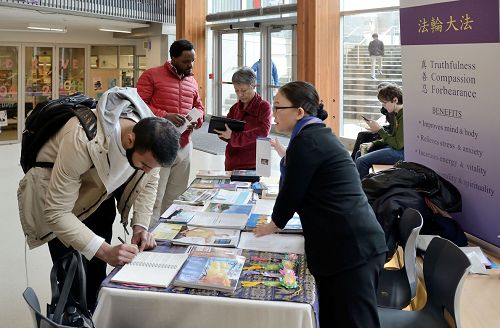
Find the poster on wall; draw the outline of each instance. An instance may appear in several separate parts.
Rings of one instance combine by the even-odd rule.
[[[500,247],[500,146],[500,113],[498,109],[500,102],[500,93],[497,86],[500,75],[499,10],[499,0],[415,1],[401,0],[400,12],[405,118],[405,160],[420,163],[431,168],[450,181],[460,190],[463,202],[462,211],[453,216],[465,231],[487,242]]]
[[[0,127],[3,127],[8,126],[7,110],[0,110]]]

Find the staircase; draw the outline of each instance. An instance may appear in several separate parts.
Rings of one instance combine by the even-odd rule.
[[[231,107],[237,102],[238,102],[238,99],[236,95],[233,91],[229,96],[224,99],[223,98],[222,111],[223,116],[227,116],[228,113]]]
[[[376,79],[371,79],[371,67],[370,58],[367,45],[358,45],[349,50],[344,59],[344,69],[343,92],[344,96],[343,105],[344,124],[357,124],[362,121],[361,115],[371,119],[379,119],[381,104],[377,98],[377,85],[384,81],[391,82],[401,86],[402,82],[401,55],[401,47],[398,45],[393,45],[385,46],[385,55],[382,60],[382,68],[383,76],[377,75]],[[376,73],[378,70],[378,66],[376,66]]]

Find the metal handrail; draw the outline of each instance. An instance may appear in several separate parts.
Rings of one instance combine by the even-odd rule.
[[[126,19],[131,21],[152,22],[175,24],[175,10],[176,0],[0,0],[0,5],[29,9],[42,8],[47,11],[51,11],[59,13],[72,12],[80,13],[89,16]]]
[[[360,46],[363,44],[368,42],[368,41],[367,37],[364,37],[360,42],[356,43],[345,42],[344,45],[345,64],[349,63],[348,62],[348,58],[349,50],[355,48],[357,48],[357,60],[356,64],[358,64],[359,66],[360,60]],[[384,36],[392,32],[391,37],[392,39],[397,34],[395,33],[400,31],[400,30],[399,26],[393,25],[392,25],[384,32],[379,35]],[[351,45],[350,49],[346,49],[346,45]],[[352,31],[349,35],[349,37],[352,33]],[[358,26],[355,30],[359,28]]]

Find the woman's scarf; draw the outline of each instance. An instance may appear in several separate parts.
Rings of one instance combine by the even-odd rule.
[[[314,116],[306,116],[297,122],[292,131],[289,144],[290,145],[293,140],[299,133],[303,128],[311,124],[323,123],[324,122],[320,119]],[[279,189],[281,190],[284,180],[286,169],[286,155],[281,159],[280,164],[280,174]]]

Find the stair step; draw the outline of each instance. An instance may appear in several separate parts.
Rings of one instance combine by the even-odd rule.
[[[344,55],[344,57],[351,58],[363,58],[367,60],[370,60],[371,57],[367,54],[364,54],[360,53],[358,57],[358,54],[356,53],[350,53],[346,55]],[[399,60],[401,59],[401,55],[395,55],[388,54],[390,55],[385,55],[381,57],[384,59]]]
[[[344,95],[343,104],[343,116],[344,120],[351,120],[353,124],[357,125],[363,121],[361,115],[373,119],[378,119],[381,115],[380,111],[381,105],[377,98],[377,85],[382,82],[391,82],[401,86],[402,84],[402,70],[401,49],[401,45],[385,45],[385,53],[382,59],[382,70],[385,76],[379,76],[375,79],[371,79],[371,60],[368,50],[368,45],[360,45],[349,49],[344,54],[343,65],[343,91]]]
[[[370,73],[344,73],[344,78],[348,77],[351,78],[360,78],[371,79],[371,77]],[[401,79],[402,75],[400,74],[386,74],[383,76],[379,76],[377,75],[376,79],[381,80],[381,81],[386,80]]]
[[[369,62],[360,62],[359,64],[357,63],[352,63],[346,64],[344,65],[344,69],[348,68],[353,69],[370,69],[371,67],[371,63]],[[395,69],[401,71],[402,67],[401,63],[384,62],[383,60],[382,65],[384,67],[386,67],[390,69]]]
[[[358,60],[354,58],[355,59],[344,60],[344,66],[371,66],[371,63],[369,59],[365,60]],[[383,60],[382,63],[383,65],[387,65],[402,66],[402,65],[401,61],[393,61]]]
[[[349,73],[365,73],[367,74],[371,72],[371,68],[352,68],[348,69],[344,69],[344,74]],[[382,70],[384,74],[385,75],[398,74],[402,74],[402,72],[401,70],[393,69],[388,68],[384,66],[382,66]],[[376,67],[376,72],[378,71],[378,67]]]

